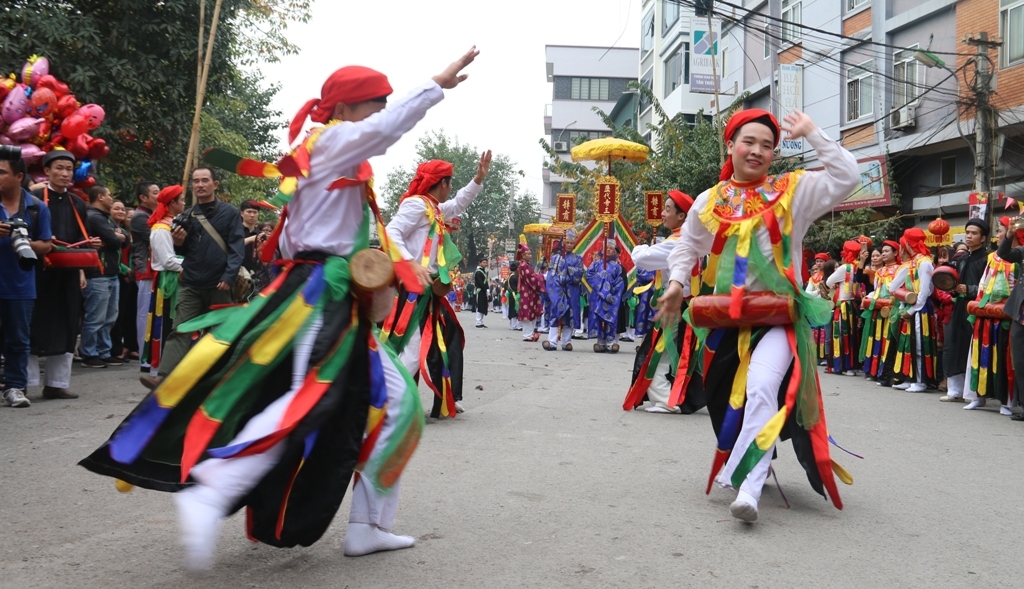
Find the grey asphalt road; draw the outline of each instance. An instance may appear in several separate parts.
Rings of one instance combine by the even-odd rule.
[[[137,588],[534,587],[700,587],[747,588],[804,587],[1020,587],[1024,427],[989,408],[972,412],[939,401],[937,393],[915,394],[877,388],[857,377],[821,376],[831,432],[846,447],[866,457],[863,461],[835,451],[833,456],[854,475],[855,485],[841,488],[846,509],[838,511],[811,490],[788,444],[782,443],[775,466],[791,508],[787,509],[774,485],[764,491],[760,522],[747,526],[728,517],[732,493],[719,489],[703,494],[715,446],[708,415],[655,415],[621,410],[632,361],[632,345],[618,355],[597,355],[579,341],[575,352],[546,352],[508,329],[500,317],[488,316],[489,329],[473,329],[470,313],[460,315],[467,328],[465,415],[430,423],[404,478],[395,531],[419,538],[416,548],[350,559],[341,555],[349,500],[324,538],[313,547],[283,550],[248,542],[238,514],[224,523],[214,573],[197,581],[183,571],[171,496],[151,491],[116,492],[111,480],[85,471],[75,463],[101,443],[142,396],[136,366],[98,370],[76,368],[72,385],[83,397],[73,401],[42,401],[30,390],[31,409],[0,409],[0,531],[0,588]]]

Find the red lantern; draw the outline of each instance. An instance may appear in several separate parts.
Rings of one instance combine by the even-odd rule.
[[[949,223],[940,217],[929,223],[928,228],[929,232],[937,236],[941,236],[947,234],[949,231],[950,227]]]

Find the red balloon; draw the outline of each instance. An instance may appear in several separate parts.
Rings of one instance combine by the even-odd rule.
[[[51,133],[52,129],[52,124],[49,119],[45,119],[40,123],[39,130],[36,136],[44,139],[48,139]]]
[[[109,153],[109,148],[104,139],[98,138],[93,140],[88,144],[89,150],[89,156],[93,161],[104,158]]]
[[[88,131],[88,124],[85,118],[80,115],[72,115],[66,118],[65,118],[61,125],[61,132],[64,137],[74,140]]]
[[[34,91],[31,97],[30,102],[37,117],[45,117],[57,110],[58,100],[53,90],[46,88],[42,88]]]
[[[86,157],[89,153],[89,148],[84,135],[80,135],[73,140],[72,140],[68,148],[75,157],[76,159],[80,160]]]
[[[92,187],[96,184],[96,180],[93,176],[89,176],[84,180],[75,184],[75,185],[83,190],[87,190]]]
[[[40,78],[35,87],[36,89],[45,88],[52,90],[58,98],[62,98],[68,94],[69,90],[68,86],[64,83],[59,81],[53,75],[49,74]]]
[[[58,100],[57,109],[58,116],[65,119],[72,115],[78,108],[78,101],[74,95],[65,95]]]

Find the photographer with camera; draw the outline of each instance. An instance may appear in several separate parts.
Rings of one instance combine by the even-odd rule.
[[[44,204],[21,187],[27,170],[18,147],[0,146],[0,199],[3,205],[0,209],[0,325],[4,332],[3,351],[5,362],[3,398],[6,404],[12,407],[27,407],[31,404],[25,395],[28,379],[27,369],[30,346],[30,326],[36,294],[35,271],[38,262],[52,247],[49,209]]]
[[[212,306],[233,303],[232,291],[244,258],[244,244],[245,234],[239,210],[232,205],[217,198],[216,191],[219,185],[211,168],[199,167],[192,172],[192,188],[197,204],[173,220],[172,235],[176,251],[184,257],[172,332],[164,346],[157,377],[143,376],[139,378],[147,388],[154,389],[166,375],[174,369],[188,351],[192,335],[177,332],[178,326],[210,311]]]

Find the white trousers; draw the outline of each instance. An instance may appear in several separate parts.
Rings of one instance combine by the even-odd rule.
[[[732,488],[731,479],[745,452],[759,432],[778,411],[778,391],[793,359],[784,327],[778,326],[772,328],[761,340],[753,352],[747,374],[746,397],[743,424],[731,454],[717,480],[720,486]],[[749,473],[739,489],[752,496],[755,501],[759,500],[764,482],[767,478],[775,445],[772,445]]]
[[[47,357],[45,373],[42,380],[42,384],[47,387],[69,389],[73,359],[73,354],[67,352],[66,354]],[[39,357],[35,355],[30,355],[27,368],[28,372],[27,386],[39,386],[40,380]]]
[[[137,309],[136,322],[138,349],[141,356],[144,349],[146,329],[148,324],[148,316],[151,297],[152,279],[138,280]]]
[[[556,346],[560,344],[563,346],[568,345],[571,341],[573,331],[571,323],[566,325],[564,321],[560,321],[555,324],[550,326],[549,325],[548,340],[551,345]],[[561,331],[561,335],[559,338],[559,331]]]
[[[422,337],[420,334],[414,334],[399,357],[400,361],[410,375],[414,376],[418,374],[419,370],[419,360]]]
[[[647,392],[648,399],[654,406],[669,409],[668,402],[671,392],[671,384],[668,379],[668,375],[670,370],[670,364],[664,354],[660,359]]]
[[[226,509],[250,492],[277,463],[284,449],[283,441],[262,453],[238,458],[220,459],[210,458],[192,468],[191,474],[198,484],[216,493],[218,503]],[[250,420],[243,429],[228,445],[233,445],[258,439],[275,431],[288,406],[305,380],[313,346],[323,322],[318,319],[311,324],[295,345],[293,361],[293,376],[291,390]],[[354,484],[351,522],[374,524],[389,530],[393,521],[398,499],[398,483],[389,495],[381,495],[362,477],[357,477]],[[381,354],[388,394],[388,412],[376,447],[384,447],[393,429],[392,411],[398,411],[400,403],[399,395],[404,391],[405,383],[398,369],[386,354]],[[402,383],[396,386],[396,380]]]
[[[527,339],[532,336],[536,329],[537,324],[538,320],[536,319],[527,321],[525,320],[518,322],[522,325],[523,339]]]
[[[483,325],[484,316],[482,312],[477,311],[475,315],[476,319],[476,325]]]
[[[977,398],[977,394],[976,391],[970,390],[965,391],[965,386],[966,374],[960,374],[958,375],[949,375],[946,377],[947,385],[947,392],[948,396],[961,398],[966,396],[969,400],[973,400]]]

